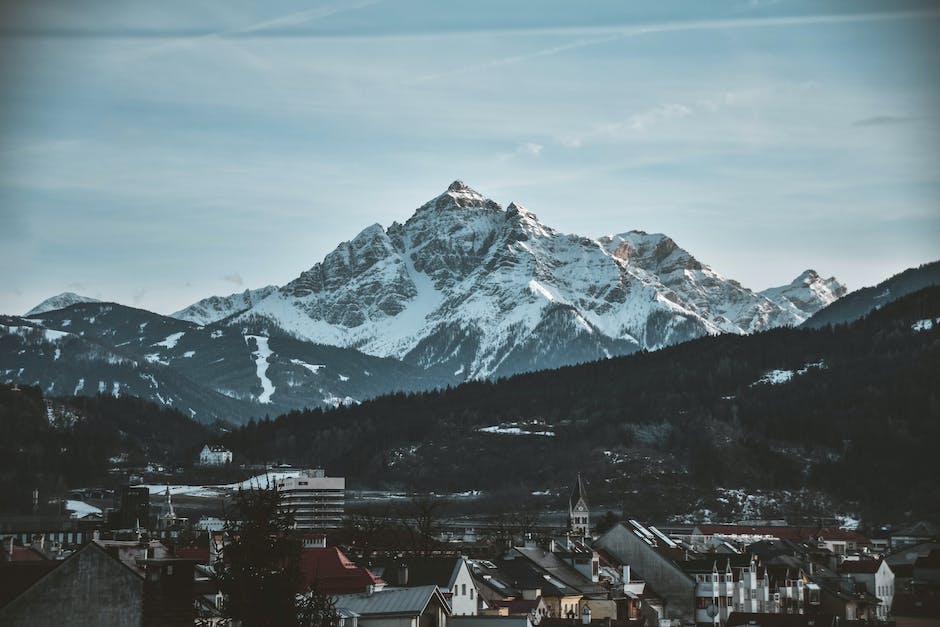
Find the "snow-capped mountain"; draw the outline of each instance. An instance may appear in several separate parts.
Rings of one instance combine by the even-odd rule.
[[[808,269],[788,285],[765,289],[759,293],[782,308],[791,312],[801,323],[823,308],[834,302],[846,294],[847,289],[833,277],[824,280],[815,270]]]
[[[202,325],[210,324],[246,310],[278,289],[274,284],[254,290],[250,290],[225,296],[212,296],[201,300],[179,311],[170,314],[171,317],[196,323]]]
[[[26,316],[36,315],[50,311],[61,309],[77,303],[89,303],[100,302],[99,300],[69,292],[64,292],[43,301],[24,314]]]
[[[227,419],[235,421],[302,407],[346,405],[389,392],[426,390],[472,379],[510,375],[657,348],[709,334],[753,332],[782,325],[796,325],[844,292],[844,287],[809,270],[791,284],[757,293],[717,274],[665,235],[633,231],[596,239],[560,233],[517,204],[503,208],[457,180],[445,192],[418,208],[406,222],[368,227],[287,285],[204,299],[169,317],[112,303],[74,302],[82,297],[67,294],[43,302],[30,317],[0,319],[0,380],[41,386],[46,393],[133,394],[179,408],[202,420]]]
[[[814,303],[802,298],[799,306],[783,306],[715,273],[664,235],[636,231],[595,239],[560,233],[538,221],[536,215],[513,203],[505,209],[457,180],[445,192],[420,207],[404,224],[372,225],[290,283],[222,324],[236,326],[250,323],[315,342],[355,348],[371,355],[396,358],[457,380],[504,375],[665,346],[710,333],[743,333],[802,322]]]
[[[28,318],[0,316],[0,382],[39,386],[46,395],[93,395],[100,392],[117,395],[132,395],[175,408],[205,423],[219,419],[237,423],[254,416],[277,415],[296,408],[351,404],[389,392],[427,390],[439,383],[421,370],[395,360],[370,356],[352,349],[320,345],[282,335],[259,333],[248,325],[237,328],[201,325],[113,303],[82,303]]]

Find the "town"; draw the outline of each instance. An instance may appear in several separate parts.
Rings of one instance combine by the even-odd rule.
[[[610,627],[736,627],[836,627],[841,625],[878,624],[917,627],[940,625],[940,540],[937,527],[925,521],[867,536],[836,521],[819,519],[818,524],[790,524],[784,520],[675,525],[634,520],[628,511],[602,513],[592,507],[588,478],[575,476],[560,515],[523,508],[496,516],[443,516],[446,497],[427,494],[398,499],[395,508],[374,506],[393,499],[376,498],[370,506],[349,507],[345,478],[328,476],[323,469],[273,468],[246,481],[228,486],[200,486],[210,494],[229,487],[224,512],[194,520],[174,504],[174,495],[195,494],[194,486],[125,485],[119,490],[72,490],[68,515],[0,516],[0,625],[40,624],[155,625],[251,625],[234,617],[231,609],[245,603],[225,585],[225,574],[246,551],[243,543],[257,521],[233,517],[235,502],[253,496],[274,495],[278,517],[290,521],[290,529],[266,528],[262,535],[288,537],[296,544],[297,600],[314,592],[326,599],[329,612],[316,623],[346,627],[400,625],[416,627],[558,627],[576,624]],[[198,461],[204,467],[231,466],[232,452],[219,445],[205,445]],[[115,506],[103,510],[85,501],[103,503],[111,497]]]

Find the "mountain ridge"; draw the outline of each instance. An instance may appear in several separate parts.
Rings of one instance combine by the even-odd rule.
[[[540,349],[549,334],[553,346],[571,343],[595,346],[583,356],[595,359],[668,345],[710,333],[747,333],[775,326],[796,325],[828,301],[824,295],[798,308],[788,301],[784,306],[715,273],[665,235],[633,231],[596,239],[562,233],[540,222],[535,214],[514,201],[504,209],[458,179],[441,194],[420,206],[405,223],[393,222],[387,229],[375,223],[326,255],[322,261],[226,323],[232,326],[247,322],[274,327],[304,339],[355,348],[371,355],[396,358],[429,369],[463,374],[467,379],[515,374],[506,364],[511,354],[530,349],[523,363],[561,362]],[[588,342],[578,336],[595,334],[604,338]]]

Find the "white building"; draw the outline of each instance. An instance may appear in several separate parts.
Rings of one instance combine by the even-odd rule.
[[[340,527],[344,516],[345,496],[345,478],[327,477],[323,469],[302,470],[298,476],[278,479],[276,486],[282,496],[281,507],[293,513],[296,530],[320,530]]]
[[[200,453],[200,458],[199,463],[203,465],[223,465],[232,462],[232,452],[220,445],[212,445],[206,444]]]
[[[854,582],[865,584],[867,591],[877,597],[880,602],[876,610],[876,614],[879,620],[886,621],[890,615],[894,594],[894,574],[886,561],[869,559],[851,560],[844,560],[839,569],[841,574],[851,577]]]
[[[719,570],[717,560],[714,561],[710,572],[695,572],[695,597],[696,607],[695,622],[700,625],[724,625],[732,612],[763,613],[773,613],[776,609],[773,605],[766,574],[753,561],[747,567],[737,567],[733,571],[729,560],[723,570]]]

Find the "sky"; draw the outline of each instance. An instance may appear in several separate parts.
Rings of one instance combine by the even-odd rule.
[[[707,265],[755,290],[786,283],[809,267],[856,290],[940,255],[940,4],[920,1],[692,0],[562,2],[555,0],[339,0],[327,2],[209,0],[22,2],[0,1],[0,260],[6,272],[0,293],[0,313],[20,314],[47,297],[66,290],[167,314],[204,297],[288,282],[370,224],[400,222],[458,178],[504,206],[515,201],[561,232],[597,237],[635,229],[665,233]]]

